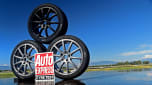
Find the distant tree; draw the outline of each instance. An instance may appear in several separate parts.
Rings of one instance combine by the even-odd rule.
[[[124,65],[124,63],[123,62],[119,62],[115,65]]]
[[[137,62],[136,61],[132,61],[131,64],[132,65],[137,65]]]
[[[129,63],[132,65],[137,65],[142,64],[142,61],[138,60],[139,61],[133,61]]]
[[[132,65],[136,64],[134,62],[130,62],[131,66]]]
[[[142,64],[142,61],[138,60],[139,61],[134,61],[130,62],[126,61],[127,62],[119,62],[116,64],[114,65],[138,65]],[[144,62],[147,63],[149,64],[149,62]]]
[[[138,60],[140,61],[136,61],[136,65],[142,64],[142,61]]]
[[[147,61],[143,61],[143,64],[149,64],[151,62]]]
[[[127,61],[123,64],[127,65],[131,64]]]

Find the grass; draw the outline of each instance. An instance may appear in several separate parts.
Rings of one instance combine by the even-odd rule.
[[[137,69],[141,69],[152,68],[152,65],[122,65],[120,66],[111,66],[104,68],[100,68],[96,67],[98,68],[95,68],[91,69],[93,68],[88,68],[86,72],[95,71],[106,71],[119,70],[117,71],[122,70],[126,70]]]
[[[14,75],[13,72],[8,71],[6,72],[0,72],[0,78],[12,78],[16,76]]]

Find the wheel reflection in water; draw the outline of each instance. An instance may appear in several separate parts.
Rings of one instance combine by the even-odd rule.
[[[14,78],[14,83],[18,85],[85,85],[85,83],[84,83],[79,80],[65,80],[54,83],[52,80],[52,82],[50,81],[43,82],[45,81],[39,82],[35,82],[35,80],[20,80],[16,78]]]

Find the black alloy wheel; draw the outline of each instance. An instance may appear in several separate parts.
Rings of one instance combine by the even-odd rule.
[[[55,5],[51,4],[43,4],[34,9],[30,17],[29,16],[28,26],[28,30],[32,38],[39,42],[47,44],[51,42],[54,39],[59,36],[66,34],[68,26],[68,22],[66,16],[62,10]]]

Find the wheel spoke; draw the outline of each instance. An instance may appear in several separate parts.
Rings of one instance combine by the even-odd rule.
[[[33,63],[35,63],[33,61],[28,59],[28,62]]]
[[[65,44],[64,45],[64,40],[62,40],[62,42],[63,50],[66,51]]]
[[[25,74],[27,69],[26,64],[24,66],[24,73],[22,74]]]
[[[37,14],[34,15],[39,19],[41,19],[39,15]]]
[[[82,58],[80,57],[74,57],[72,56],[69,58],[74,59],[82,60]]]
[[[54,46],[61,54],[62,52],[57,46]]]
[[[28,55],[29,57],[31,55],[32,51],[34,48],[30,48]]]
[[[63,66],[65,63],[66,62],[62,62],[62,63],[59,69],[59,72],[62,70]]]
[[[55,30],[50,26],[49,25],[49,29],[53,31],[53,32],[57,31]]]
[[[22,57],[24,56],[20,48],[18,48],[18,50]]]
[[[44,16],[43,8],[41,8],[41,14]]]
[[[28,64],[29,69],[30,67],[30,71],[34,71],[33,70],[31,66],[29,62]]]
[[[22,57],[14,55],[15,58],[22,59]]]
[[[72,46],[73,42],[70,42],[68,49],[68,51],[69,53]]]
[[[19,61],[14,64],[15,65],[22,63],[22,61]]]
[[[52,55],[56,57],[62,57],[60,55],[54,54]]]
[[[50,8],[48,8],[48,12],[47,13],[46,18],[48,18],[50,13]]]
[[[30,64],[35,65],[35,63],[33,62],[29,62]]]
[[[48,37],[48,30],[46,28],[45,31],[46,37]]]
[[[48,19],[49,21],[55,17],[56,16],[58,15],[56,14],[53,15]]]
[[[24,50],[24,54],[27,54],[27,50],[26,47],[27,47],[25,43]]]
[[[41,24],[43,22],[41,21],[31,21],[34,23]]]
[[[28,59],[30,59],[34,57],[35,56],[29,56]]]
[[[66,62],[66,68],[68,74],[69,72],[69,62]]]
[[[74,67],[76,70],[77,68],[77,66],[71,59],[70,62]]]
[[[59,59],[53,63],[55,64],[62,61],[62,58]]]
[[[71,55],[75,53],[81,49],[79,48],[75,49],[75,50],[71,52]]]
[[[23,64],[22,63],[18,69],[19,72],[21,68],[22,68]]]

